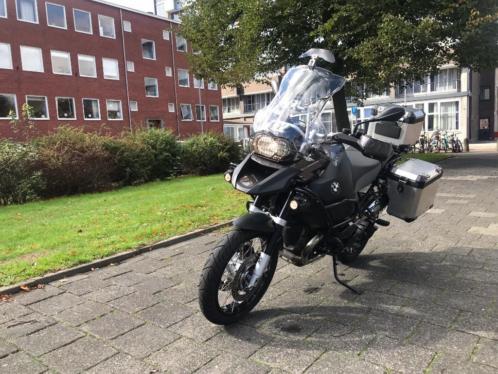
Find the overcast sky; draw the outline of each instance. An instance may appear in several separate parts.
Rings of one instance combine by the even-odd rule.
[[[123,6],[140,10],[146,12],[153,12],[154,10],[154,1],[152,0],[105,0],[105,1]]]

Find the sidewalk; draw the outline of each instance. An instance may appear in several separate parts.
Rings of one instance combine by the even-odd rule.
[[[225,328],[209,324],[200,314],[197,305],[197,284],[202,266],[210,250],[222,234],[216,233],[142,255],[120,264],[52,283],[44,288],[15,296],[13,301],[0,303],[0,373],[147,373],[158,372],[187,373],[196,371],[202,373],[382,373],[388,370],[393,373],[498,373],[498,154],[473,153],[449,159],[442,164],[445,170],[435,207],[411,225],[392,218],[390,227],[378,230],[355,267],[347,268],[341,265],[340,270],[350,283],[365,292],[357,296],[332,281],[330,259],[326,258],[309,266],[297,268],[282,261],[268,292],[253,313],[240,324]]]

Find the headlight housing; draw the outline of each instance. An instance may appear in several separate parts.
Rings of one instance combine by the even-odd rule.
[[[292,143],[287,140],[283,138],[276,137],[268,134],[260,134],[255,136],[252,143],[254,152],[259,155],[277,162],[286,161],[293,158],[296,152],[295,148]]]

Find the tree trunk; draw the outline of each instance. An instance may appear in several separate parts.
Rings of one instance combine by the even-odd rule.
[[[351,127],[347,110],[346,98],[345,94],[345,90],[344,86],[341,90],[336,93],[333,97],[334,110],[336,118],[337,124],[337,129],[340,133],[344,129],[351,129]]]

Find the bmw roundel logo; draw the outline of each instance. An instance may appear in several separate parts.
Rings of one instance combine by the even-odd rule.
[[[332,192],[336,193],[339,192],[340,188],[340,183],[337,181],[333,181],[331,184],[331,188]]]

